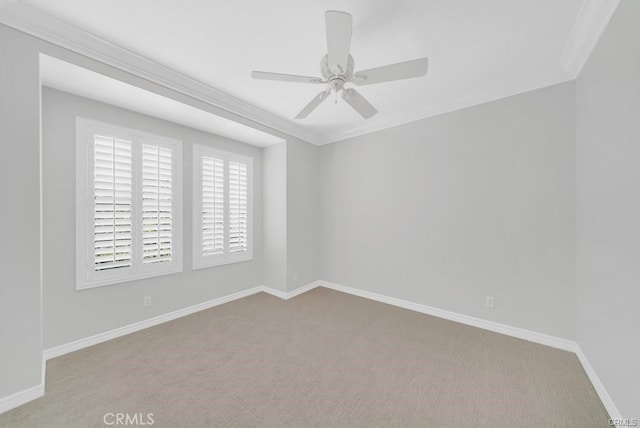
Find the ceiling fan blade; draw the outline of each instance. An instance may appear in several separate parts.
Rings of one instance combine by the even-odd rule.
[[[348,88],[343,90],[342,97],[346,102],[364,118],[367,119],[375,115],[377,111],[365,98],[352,88]]]
[[[327,45],[327,52],[328,66],[331,71],[341,74],[346,73],[348,63],[352,30],[352,16],[344,12],[328,10],[325,15],[326,19]]]
[[[296,115],[295,119],[304,119],[314,110],[330,95],[331,91],[323,91],[318,94]]]
[[[303,83],[325,83],[321,78],[317,77],[304,76],[287,74],[277,73],[258,71],[252,71],[252,78],[256,79],[260,79],[281,81]]]
[[[412,78],[426,75],[428,68],[428,58],[421,58],[413,60],[365,70],[355,73],[353,77],[352,82],[357,85],[365,85],[385,82]]]

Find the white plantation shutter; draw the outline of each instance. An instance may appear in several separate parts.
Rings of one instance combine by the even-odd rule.
[[[251,158],[216,150],[205,146],[193,145],[193,164],[201,167],[194,168],[193,251],[193,268],[200,268],[248,260],[252,259],[251,218],[251,185],[252,163]]]
[[[229,161],[229,253],[247,252],[248,240],[248,185],[247,181],[248,171],[247,164],[235,161]]]
[[[77,117],[76,167],[76,249],[76,289],[82,289],[140,279],[182,271],[182,246],[181,151],[182,142]]]
[[[94,204],[93,217],[94,269],[98,271],[126,267],[130,267],[132,263],[132,151],[131,142],[110,137],[94,135],[94,167],[93,182]]]
[[[142,225],[143,263],[171,262],[172,256],[172,150],[154,145],[143,144],[142,149]]]
[[[202,243],[201,248],[202,254],[206,256],[215,255],[222,255],[224,250],[224,179],[225,175],[224,160],[219,158],[203,156],[202,161]]]

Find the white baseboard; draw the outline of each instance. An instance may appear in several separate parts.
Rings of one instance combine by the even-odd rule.
[[[588,376],[611,418],[621,418],[620,413],[579,346],[573,341],[457,313],[338,284],[320,280],[298,288],[289,292],[280,291],[270,287],[259,286],[166,314],[110,331],[45,350],[43,357],[43,361],[138,331],[197,312],[261,292],[265,292],[282,299],[287,300],[318,287],[323,287],[422,313],[476,327],[567,351],[576,353]],[[42,385],[20,392],[0,400],[0,413],[44,395],[44,368]]]
[[[321,285],[323,283],[320,281],[315,281],[313,282],[288,292],[286,298],[284,299],[289,299],[297,296],[313,289]]]
[[[35,386],[13,394],[6,397],[0,398],[0,414],[1,414],[15,408],[41,397],[44,395],[44,383]]]
[[[619,411],[594,370],[581,348],[577,345],[576,354],[586,373],[589,378],[608,413],[610,418],[615,419],[623,419],[623,417]]]
[[[457,322],[541,344],[575,353],[594,387],[610,418],[623,418],[610,396],[583,352],[577,343],[573,341],[490,321],[456,313],[408,301],[325,281],[316,281],[315,286],[320,286],[377,301]]]
[[[182,309],[152,318],[122,327],[45,350],[44,353],[44,361],[94,345],[154,326],[169,321],[185,316],[261,292],[265,292],[285,300],[287,300],[318,286],[319,282],[317,281],[294,290],[290,292],[285,292],[264,286],[258,286]]]
[[[304,293],[308,291],[321,285],[321,281],[316,281],[300,287],[288,292],[286,292],[269,287],[265,286],[262,287],[262,291],[285,300],[287,300]]]
[[[263,286],[261,291],[262,291],[266,293],[282,299],[287,300],[288,298],[288,293],[274,288]]]
[[[152,318],[89,337],[44,350],[44,359],[47,360],[53,358],[116,338],[135,332],[169,321],[179,318],[251,295],[264,291],[266,287],[260,286],[252,288],[208,301]]]
[[[319,285],[331,289],[366,298],[445,319],[480,328],[537,343],[567,351],[575,352],[577,346],[575,342],[570,340],[556,337],[532,331],[474,317],[452,312],[429,306],[366,291],[325,281],[319,281]]]

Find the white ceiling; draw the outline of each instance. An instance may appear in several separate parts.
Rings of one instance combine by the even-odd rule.
[[[213,114],[114,79],[66,62],[41,54],[40,61],[40,73],[42,85],[103,102],[211,133],[257,146],[264,147],[285,141],[280,138],[228,119]]]
[[[115,44],[259,107],[303,128],[315,143],[327,143],[572,79],[581,65],[567,66],[584,60],[608,19],[608,0],[351,0],[278,0],[266,2],[251,0],[184,0],[179,2],[166,0],[22,0],[28,4]],[[364,120],[340,100],[337,105],[329,99],[307,118],[296,124],[293,117],[320,90],[319,86],[250,79],[251,70],[259,70],[319,76],[319,61],[326,51],[324,12],[330,9],[346,11],[353,15],[352,53],[357,70],[427,56],[431,62],[427,77],[363,87],[358,90],[380,111],[372,119]]]

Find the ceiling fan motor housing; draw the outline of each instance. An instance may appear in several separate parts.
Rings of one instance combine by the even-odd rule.
[[[331,70],[328,65],[328,58],[326,54],[321,61],[321,73],[325,80],[329,82],[329,85],[332,90],[337,91],[341,90],[346,82],[350,81],[353,75],[354,63],[353,57],[349,54],[347,69],[345,70],[337,69],[339,70]]]

